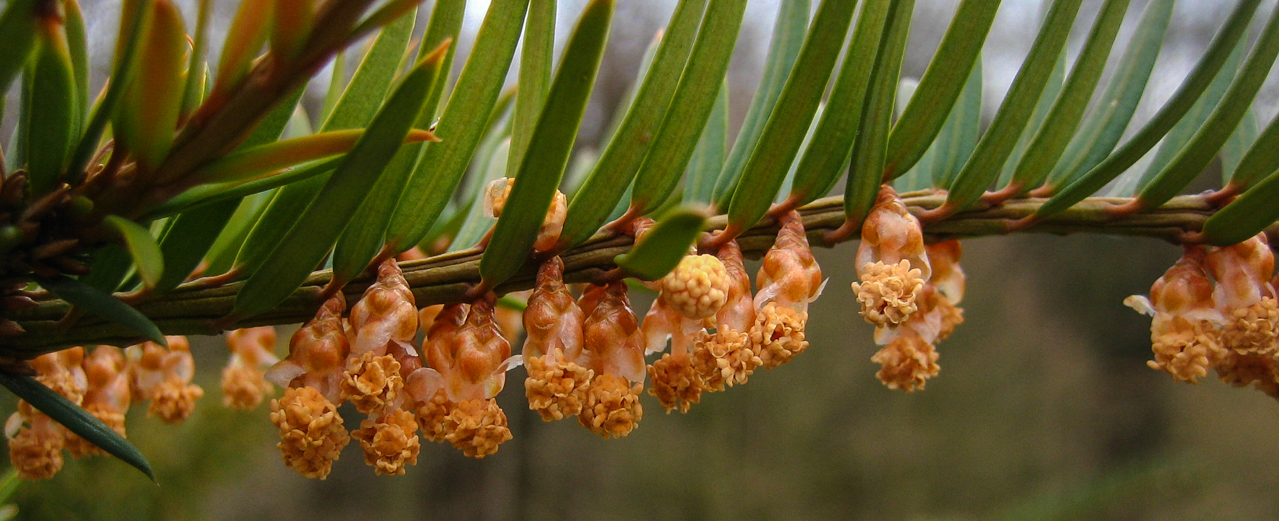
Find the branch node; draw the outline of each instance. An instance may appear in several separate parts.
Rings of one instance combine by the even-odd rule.
[[[707,251],[716,251],[724,245],[738,237],[742,230],[738,224],[729,222],[723,230],[712,233],[701,241],[700,248]]]
[[[481,279],[480,283],[474,285],[467,289],[464,296],[467,301],[473,301],[483,297],[493,289],[491,284],[487,281]]]
[[[924,210],[915,216],[924,225],[934,223],[945,219],[951,216],[960,209],[951,202],[947,201],[940,206],[930,210]]]
[[[605,225],[602,230],[607,232],[630,235],[635,235],[630,226],[634,220],[641,217],[642,207],[633,204],[627,208],[624,214],[615,220]]]
[[[593,283],[596,285],[606,285],[613,282],[621,280],[627,277],[627,273],[622,268],[618,267],[606,271],[599,275]]]
[[[1178,236],[1176,240],[1184,246],[1188,247],[1205,244],[1207,240],[1206,236],[1200,231],[1183,231]]]
[[[1241,186],[1232,181],[1222,188],[1216,191],[1208,193],[1204,197],[1204,201],[1215,208],[1220,208],[1231,202],[1241,191]]]
[[[822,239],[827,247],[833,247],[838,244],[845,241],[854,234],[860,232],[861,227],[861,223],[857,223],[847,218],[840,227],[825,234]]]
[[[220,287],[238,281],[243,272],[243,266],[235,266],[223,274],[212,276],[198,278],[181,286],[185,289],[204,289]]]
[[[1116,205],[1112,204],[1106,205],[1103,210],[1109,219],[1113,220],[1125,218],[1140,212],[1146,209],[1146,205],[1142,200],[1138,198],[1123,204]]]
[[[1005,229],[1007,233],[1017,232],[1031,227],[1041,222],[1043,218],[1033,214],[1019,219],[1011,219],[1005,220]]]
[[[981,199],[982,202],[992,206],[996,206],[1000,205],[1009,199],[1015,197],[1021,193],[1023,188],[1022,183],[1014,182],[997,191],[984,193]]]
[[[212,324],[213,328],[223,331],[234,329],[233,325],[241,320],[243,317],[241,313],[237,311],[232,311],[232,312],[220,318],[213,320]]]
[[[1027,194],[1032,197],[1039,198],[1048,198],[1055,194],[1056,190],[1053,186],[1046,184],[1040,187],[1030,190]]]
[[[781,216],[800,207],[802,202],[802,196],[792,192],[785,200],[778,204],[772,206],[766,215],[773,220],[777,220]]]
[[[343,280],[336,276],[336,273],[325,286],[321,290],[318,300],[324,301],[330,298],[335,294],[341,291],[342,289],[349,281]]]

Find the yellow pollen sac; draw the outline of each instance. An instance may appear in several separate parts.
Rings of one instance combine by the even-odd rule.
[[[350,361],[340,385],[344,397],[353,404],[363,414],[375,414],[379,412],[398,395],[404,384],[400,371],[401,364],[391,355],[378,355],[370,351]]]
[[[331,471],[333,461],[337,460],[341,451],[350,440],[336,406],[312,387],[292,387],[287,388],[283,397],[272,401],[270,419],[279,428],[280,441],[276,446],[281,450],[284,463],[305,477],[325,479]]]
[[[553,353],[524,360],[528,376],[525,382],[526,396],[531,410],[537,411],[544,421],[554,421],[579,414],[586,399],[586,394],[594,372],[574,362],[561,360],[562,352],[558,349]]]
[[[469,400],[461,402],[447,417],[445,421],[447,431],[446,440],[469,457],[480,459],[497,452],[501,443],[513,438],[508,426],[507,418],[494,399],[486,400]]]
[[[886,264],[881,261],[865,265],[860,272],[861,283],[852,283],[852,287],[862,308],[861,313],[868,322],[879,327],[893,328],[907,321],[912,313],[918,311],[916,300],[922,291],[924,283],[919,269],[912,268],[909,262],[903,259],[896,264]]]
[[[37,381],[66,398],[73,403],[78,404],[82,403],[85,394],[87,390],[83,383],[77,382],[73,374],[65,370],[60,371],[47,374],[41,374],[36,377]]]
[[[157,417],[167,424],[179,424],[189,417],[194,411],[196,401],[204,396],[204,390],[197,385],[187,383],[177,376],[171,376],[153,390],[150,397],[151,402],[148,408],[148,415]]]
[[[938,295],[936,309],[940,311],[941,319],[940,328],[937,335],[936,341],[942,341],[949,337],[957,326],[963,323],[964,319],[963,314],[963,309],[954,305],[950,299],[944,295]]]
[[[234,363],[223,368],[221,384],[224,406],[244,410],[250,410],[256,408],[264,398],[265,394],[271,391],[271,386],[263,379],[263,372],[253,367],[240,363]]]
[[[1219,378],[1224,382],[1236,387],[1244,387],[1251,386],[1255,389],[1279,400],[1279,364],[1272,356],[1256,354],[1242,354],[1228,351],[1216,367]]]
[[[91,404],[85,407],[86,411],[93,415],[121,436],[125,436],[125,414],[110,410],[102,404]],[[79,436],[68,431],[66,434],[65,447],[73,457],[78,458],[95,455],[105,455],[106,452]]]
[[[440,389],[432,397],[418,408],[415,416],[423,435],[427,440],[438,443],[446,441],[448,425],[446,419],[456,406],[449,400],[445,389]]]
[[[870,360],[883,366],[876,376],[889,389],[900,389],[910,392],[917,390],[923,390],[927,379],[937,375],[940,369],[937,363],[939,357],[933,345],[925,342],[916,334],[902,334],[878,351]]]
[[[1264,297],[1258,302],[1245,308],[1234,308],[1227,312],[1227,319],[1222,332],[1222,342],[1229,348],[1240,353],[1273,353],[1279,340],[1279,308],[1274,298]]]
[[[698,335],[693,350],[693,362],[707,392],[717,392],[734,385],[747,383],[748,377],[764,362],[753,348],[749,334],[727,329],[719,329],[713,336],[704,332]]]
[[[1156,359],[1147,362],[1148,366],[1153,369],[1167,372],[1175,380],[1196,383],[1198,379],[1207,375],[1208,370],[1217,364],[1225,355],[1219,339],[1219,332],[1210,322],[1202,321],[1193,324],[1179,317],[1174,319],[1175,323],[1173,330],[1152,337],[1152,350]]]
[[[419,439],[416,434],[417,426],[413,413],[401,410],[394,410],[377,419],[366,419],[362,421],[361,428],[353,432],[351,436],[360,441],[366,464],[373,466],[377,475],[403,475],[407,466],[416,464],[420,449]]]
[[[682,413],[686,413],[692,404],[699,403],[704,388],[701,376],[694,365],[692,357],[685,353],[677,355],[666,353],[648,367],[648,373],[652,381],[648,391],[652,395],[657,398],[668,414],[677,407]]]
[[[771,301],[757,312],[755,322],[748,334],[752,348],[761,360],[761,365],[767,369],[772,369],[788,362],[806,349],[808,345],[804,333],[808,313],[798,312],[787,306],[780,306]]]
[[[15,436],[9,440],[9,451],[11,464],[17,469],[19,477],[26,480],[38,480],[51,478],[62,468],[64,461],[61,451],[63,447],[63,438],[60,433],[50,430],[23,427]]]
[[[608,373],[604,373],[596,376],[587,394],[587,401],[578,418],[580,424],[597,434],[606,438],[619,438],[628,435],[637,425],[642,418],[642,407],[639,401],[639,395],[642,390],[642,384],[630,385],[624,377]]]
[[[696,320],[708,318],[715,315],[727,301],[731,283],[724,264],[714,255],[690,255],[684,257],[674,270],[661,279],[661,296],[669,306],[685,317]]]

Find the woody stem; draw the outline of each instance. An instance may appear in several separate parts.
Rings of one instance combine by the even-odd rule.
[[[212,288],[195,284],[187,285],[138,306],[166,335],[219,334],[222,326],[234,328],[304,322],[313,316],[321,302],[318,296],[331,277],[330,271],[317,271],[281,305],[268,313],[244,319],[230,326],[216,321],[231,312],[240,283]],[[1059,234],[1086,233],[1156,238],[1176,243],[1189,232],[1198,231],[1216,209],[1201,196],[1181,196],[1156,209],[1114,219],[1105,210],[1128,199],[1090,198],[1023,231]],[[125,328],[88,315],[67,328],[58,324],[70,306],[61,300],[52,300],[12,315],[28,333],[0,339],[0,348],[29,356],[75,345],[111,344],[124,345],[139,342],[138,336]],[[480,252],[467,250],[400,264],[418,306],[461,301],[479,279]],[[933,240],[1008,234],[1008,223],[1032,215],[1046,200],[1022,197],[996,206],[981,205],[926,225],[925,232]],[[568,282],[597,282],[615,267],[614,256],[629,251],[633,238],[603,231],[579,247],[561,254],[565,264],[564,278]],[[827,197],[799,209],[812,244],[820,246],[822,235],[845,224],[842,197]],[[745,255],[760,255],[770,247],[779,227],[769,218],[736,237]],[[943,205],[946,196],[925,191],[902,195],[911,212],[919,214]],[[494,289],[500,294],[532,288],[537,268],[530,263],[515,277]],[[373,280],[367,275],[342,288],[348,300],[357,299]],[[726,218],[720,215],[710,220],[712,229],[724,229]],[[1279,223],[1267,231],[1273,236],[1279,236]]]

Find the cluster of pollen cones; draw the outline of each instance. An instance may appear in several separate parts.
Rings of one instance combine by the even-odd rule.
[[[785,365],[809,346],[804,336],[809,306],[826,285],[810,249],[800,214],[792,211],[776,217],[781,228],[752,283],[737,242],[729,240],[707,252],[692,248],[669,275],[642,284],[658,293],[642,320],[631,307],[628,282],[619,278],[571,287],[564,280],[564,262],[556,255],[541,263],[533,290],[506,297],[526,299],[522,314],[490,292],[472,301],[419,308],[395,258],[377,265],[377,279],[350,308],[340,291],[291,337],[286,358],[275,357],[276,332],[269,326],[228,332],[231,356],[221,375],[224,406],[253,410],[279,385],[284,391],[269,402],[269,419],[277,428],[283,463],[305,477],[325,479],[342,451],[354,438],[377,475],[398,475],[417,462],[422,439],[448,443],[472,458],[489,457],[512,437],[505,412],[496,403],[510,369],[525,366],[524,391],[529,408],[547,422],[575,417],[580,425],[605,438],[626,437],[641,421],[644,386],[666,411],[687,411],[706,394],[746,383],[755,370]],[[884,366],[878,377],[891,388],[916,389],[937,372],[935,341],[945,338],[962,319],[958,304],[964,287],[957,242],[925,245],[919,225],[892,191],[885,189],[866,223],[857,259],[860,282],[853,285],[866,319],[877,326],[876,341],[884,346],[872,359]],[[195,365],[185,337],[169,337],[168,348],[149,342],[122,350],[114,347],[77,348],[43,356],[31,362],[41,382],[80,405],[123,435],[125,414],[132,403],[148,401],[148,413],[172,424],[188,418],[204,390],[191,383]],[[12,459],[24,478],[49,478],[62,466],[62,449],[77,457],[101,452],[28,405],[22,404],[6,426]],[[564,215],[559,203],[548,213],[535,250],[547,254],[555,247]],[[498,217],[511,184],[507,181],[489,186],[485,213]],[[652,220],[636,219],[627,229],[639,241],[652,228]],[[344,419],[338,408],[347,403],[364,417],[357,425]],[[523,335],[522,352],[513,355],[511,342]]]
[[[1241,243],[1226,247],[1187,246],[1182,257],[1153,284],[1149,297],[1134,295],[1125,300],[1125,304],[1153,317],[1151,329],[1153,360],[1147,363],[1151,368],[1166,372],[1175,380],[1194,383],[1214,369],[1221,380],[1237,387],[1253,387],[1279,400],[1279,306],[1276,301],[1275,257],[1265,235],[1261,234]]]
[[[826,282],[811,252],[800,214],[793,211],[778,216],[780,230],[752,283],[736,241],[724,241],[712,251],[691,251],[661,280],[641,282],[658,295],[641,321],[631,306],[625,279],[571,287],[564,282],[564,261],[552,255],[540,265],[533,290],[507,296],[527,300],[522,312],[501,305],[492,291],[474,301],[418,308],[395,258],[379,264],[375,281],[350,308],[339,292],[290,338],[287,358],[275,357],[276,332],[269,327],[235,330],[225,336],[232,355],[221,373],[224,406],[253,410],[279,385],[285,392],[268,403],[284,463],[305,477],[324,479],[353,437],[377,475],[398,475],[417,462],[421,439],[449,443],[469,457],[485,458],[513,436],[495,397],[505,388],[507,371],[523,365],[527,405],[547,422],[575,417],[580,425],[605,438],[625,437],[644,415],[640,399],[645,387],[667,412],[685,412],[705,394],[744,384],[757,369],[779,367],[804,351],[808,305],[821,294]],[[1264,234],[1230,247],[1187,246],[1181,259],[1153,284],[1149,296],[1131,296],[1124,303],[1152,317],[1152,360],[1147,365],[1191,384],[1215,369],[1221,380],[1239,387],[1251,386],[1279,400],[1279,297],[1274,254]],[[959,304],[966,288],[958,241],[926,242],[921,226],[892,188],[883,186],[864,224],[855,262],[859,281],[851,285],[865,320],[875,326],[877,376],[887,388],[916,391],[939,372],[936,345],[964,320]],[[29,362],[38,380],[123,435],[130,405],[147,402],[147,414],[172,425],[188,418],[205,391],[193,383],[194,363],[186,337],[167,337],[168,347],[149,342],[129,347],[74,348],[41,356]],[[5,426],[12,462],[23,479],[47,479],[62,469],[64,449],[76,458],[104,453],[22,400]],[[543,225],[534,251],[549,256],[556,245],[564,214],[561,195]],[[511,186],[507,179],[487,187],[486,214],[499,217]],[[350,431],[338,408],[347,402],[365,418]],[[638,241],[652,228],[652,220],[637,219],[626,229]],[[524,339],[521,354],[513,354],[511,340]]]
[[[927,380],[940,372],[935,343],[948,337],[963,320],[962,310],[956,306],[962,300],[965,288],[965,276],[959,265],[962,250],[957,240],[926,244],[920,222],[912,215],[891,187],[884,185],[862,228],[862,236],[855,260],[859,282],[851,284],[864,318],[876,327],[875,342],[883,347],[871,358],[882,366],[876,376],[889,388],[910,391],[924,388]]]
[[[333,297],[291,338],[288,356],[266,372],[266,379],[286,388],[282,397],[271,401],[271,420],[279,429],[279,446],[286,464],[305,476],[323,479],[350,439],[358,439],[366,461],[379,474],[401,474],[418,460],[421,439],[447,443],[476,459],[493,454],[511,437],[506,415],[495,399],[506,385],[506,372],[523,364],[528,375],[523,385],[529,406],[548,422],[575,417],[580,425],[605,438],[626,437],[643,417],[640,395],[650,379],[649,391],[667,411],[685,411],[705,393],[744,383],[757,368],[783,365],[805,349],[804,331],[808,305],[822,290],[821,270],[814,261],[798,213],[782,217],[783,226],[775,245],[766,255],[753,293],[740,248],[731,240],[712,254],[689,254],[663,279],[646,283],[660,293],[642,322],[631,306],[628,285],[624,279],[572,288],[563,281],[564,263],[556,256],[542,263],[522,315],[498,304],[492,292],[471,302],[431,306],[419,310],[394,258],[379,266],[378,279],[348,311],[341,295]],[[348,401],[366,418],[351,432],[337,408]],[[524,331],[522,353],[513,355],[510,339],[516,339]],[[641,238],[648,226],[642,222],[636,227]],[[649,365],[645,356],[661,354]]]
[[[29,363],[37,374],[37,380],[81,407],[122,436],[126,434],[125,417],[132,405],[146,403],[147,414],[169,424],[180,424],[194,412],[197,400],[204,396],[204,389],[192,383],[196,368],[186,337],[169,335],[166,347],[151,341],[121,349],[113,346],[97,346],[90,350],[78,347],[40,356]],[[106,453],[101,449],[69,431],[26,402],[19,401],[17,412],[11,415],[5,426],[12,463],[23,479],[45,479],[53,476],[64,466],[63,449],[76,458]],[[278,360],[272,353],[276,340],[275,332],[270,326],[229,332],[227,339],[232,356],[223,372],[222,390],[225,405],[242,409],[254,409],[272,389],[263,379],[264,370]]]

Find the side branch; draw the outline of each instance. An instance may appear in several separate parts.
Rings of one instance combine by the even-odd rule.
[[[1053,216],[1026,231],[1058,234],[1089,233],[1158,238],[1177,244],[1186,232],[1198,231],[1216,209],[1201,196],[1181,196],[1153,211],[1112,219],[1105,208],[1129,201],[1121,198],[1091,198],[1062,213]],[[4,339],[4,349],[26,358],[72,345],[116,344],[127,345],[139,342],[138,336],[117,325],[86,315],[68,327],[60,322],[70,309],[67,303],[59,300],[44,302],[38,307],[13,314],[28,333]],[[222,333],[214,322],[231,312],[240,283],[214,288],[201,288],[190,284],[137,307],[168,335],[210,335]],[[400,264],[419,306],[462,301],[468,289],[479,280],[479,253],[463,251]],[[1009,222],[1032,215],[1045,200],[1030,198],[1009,201],[997,206],[980,206],[925,226],[925,232],[934,238],[966,238],[1007,234]],[[566,282],[591,282],[615,267],[614,257],[630,250],[632,238],[602,232],[581,246],[563,254]],[[319,307],[321,289],[330,281],[330,271],[313,272],[304,285],[273,311],[241,321],[233,326],[244,327],[299,323],[310,319]],[[813,244],[822,244],[821,236],[845,223],[842,197],[828,197],[799,209]],[[737,237],[746,255],[760,255],[770,247],[777,232],[777,224],[768,219]],[[918,214],[941,206],[946,195],[932,192],[917,192],[902,195],[912,212]],[[497,288],[498,294],[532,288],[536,266],[526,266],[519,275]],[[370,283],[368,276],[346,286],[343,290],[350,300],[357,299]],[[724,215],[710,219],[711,228],[720,229],[727,223]],[[1273,236],[1279,236],[1279,224],[1267,230]]]

